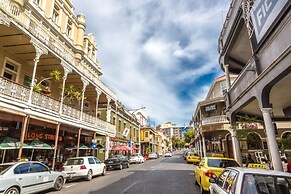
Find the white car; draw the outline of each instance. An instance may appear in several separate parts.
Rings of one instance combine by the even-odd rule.
[[[172,157],[172,153],[171,152],[167,152],[163,155],[166,157]]]
[[[52,188],[57,191],[61,190],[66,180],[66,174],[62,172],[52,171],[45,165],[39,162],[31,161],[21,162],[6,163],[0,164],[0,193],[11,194],[20,194],[33,193],[40,192]]]
[[[131,154],[129,161],[130,165],[132,163],[144,163],[145,162],[144,158],[141,154],[137,153],[132,155]]]
[[[70,158],[67,160],[62,168],[62,172],[66,173],[67,175],[67,179],[80,178],[84,178],[89,181],[91,180],[93,176],[98,175],[103,175],[103,177],[106,173],[106,165],[99,160],[98,158],[91,156],[88,156],[84,157],[80,157]]]
[[[247,168],[239,167],[228,167],[223,171],[217,179],[210,178],[209,182],[212,183],[209,189],[211,194],[245,194],[290,194],[291,184],[291,173],[283,172],[274,170],[256,169]]]
[[[149,154],[148,158],[151,159],[157,159],[158,157],[157,153],[153,152]]]

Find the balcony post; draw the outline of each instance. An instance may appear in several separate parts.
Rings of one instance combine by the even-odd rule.
[[[235,126],[231,132],[231,136],[232,138],[233,150],[234,158],[241,166],[242,164],[242,157],[240,148],[239,139],[238,141],[236,134],[237,136],[236,130],[237,130]]]
[[[98,105],[99,99],[101,92],[99,89],[100,88],[95,88],[97,96],[96,97],[96,114],[95,112],[96,116],[96,122],[95,124],[97,127],[98,123]]]
[[[224,64],[223,66],[225,71],[226,82],[227,90],[228,91],[231,85],[229,71],[229,65],[228,64]]]
[[[77,146],[77,150],[76,157],[79,157],[79,152],[80,142],[80,138],[82,129],[80,128],[78,131],[78,137]]]
[[[61,64],[64,69],[64,75],[62,79],[63,79],[62,88],[61,99],[59,113],[62,114],[63,110],[64,92],[65,94],[65,85],[67,77],[67,76],[71,71],[72,73],[72,69],[63,61],[62,60]]]
[[[55,137],[54,152],[52,164],[52,170],[56,169],[55,168],[56,154],[57,153],[58,141],[59,135],[60,123],[58,123],[57,126],[55,136]]]
[[[110,140],[108,135],[106,135],[105,142],[105,149],[104,160],[106,160],[107,159],[109,155],[109,151],[110,147],[109,144],[110,146],[110,141],[109,143]]]
[[[42,47],[40,43],[36,40],[35,39],[31,39],[30,43],[35,47],[36,51],[36,55],[34,59],[34,65],[33,72],[30,85],[30,89],[28,101],[28,104],[31,104],[33,91],[33,88],[36,83],[35,82],[36,73],[37,65],[41,56],[41,55],[46,54],[48,54],[48,50]]]
[[[18,155],[18,156],[17,160],[19,161],[21,159],[23,147],[24,141],[25,136],[29,120],[29,117],[31,116],[27,115],[23,118],[21,133],[20,142],[19,150]]]
[[[88,81],[83,78],[81,78],[81,79],[83,83],[82,93],[81,106],[80,120],[82,121],[83,119],[83,113],[84,105],[85,91],[86,88],[89,83]]]
[[[109,122],[110,122],[110,119],[111,107],[109,107],[111,100],[111,98],[107,96],[106,95],[107,100],[107,104],[106,117],[106,121]]]
[[[199,142],[199,150],[201,158],[203,158],[202,147],[201,137],[200,139],[198,136]]]
[[[203,156],[206,157],[206,149],[205,138],[202,132],[201,137],[202,135],[202,140],[203,152]]]
[[[264,124],[265,122],[265,128],[267,136],[268,147],[269,147],[272,163],[274,170],[283,171],[282,162],[281,164],[281,159],[277,142],[276,138],[275,131],[271,116],[272,108],[262,108],[261,110],[263,114]]]

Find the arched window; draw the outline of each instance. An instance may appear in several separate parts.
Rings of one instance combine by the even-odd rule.
[[[248,149],[262,149],[262,144],[261,139],[258,134],[254,133],[250,133],[247,135],[247,139]]]

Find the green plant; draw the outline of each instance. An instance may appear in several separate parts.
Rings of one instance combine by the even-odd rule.
[[[149,147],[146,148],[146,152],[147,154],[151,153],[151,148]]]
[[[57,81],[59,81],[61,78],[61,72],[58,70],[54,70],[50,72],[49,77],[46,77],[42,79],[36,83],[35,84],[33,87],[33,90],[37,92],[40,92],[42,88],[41,85],[41,83],[47,80],[51,80],[53,79]]]

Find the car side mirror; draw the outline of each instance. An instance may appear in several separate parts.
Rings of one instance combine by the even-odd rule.
[[[216,179],[212,178],[210,178],[209,181],[211,183],[216,183]]]

